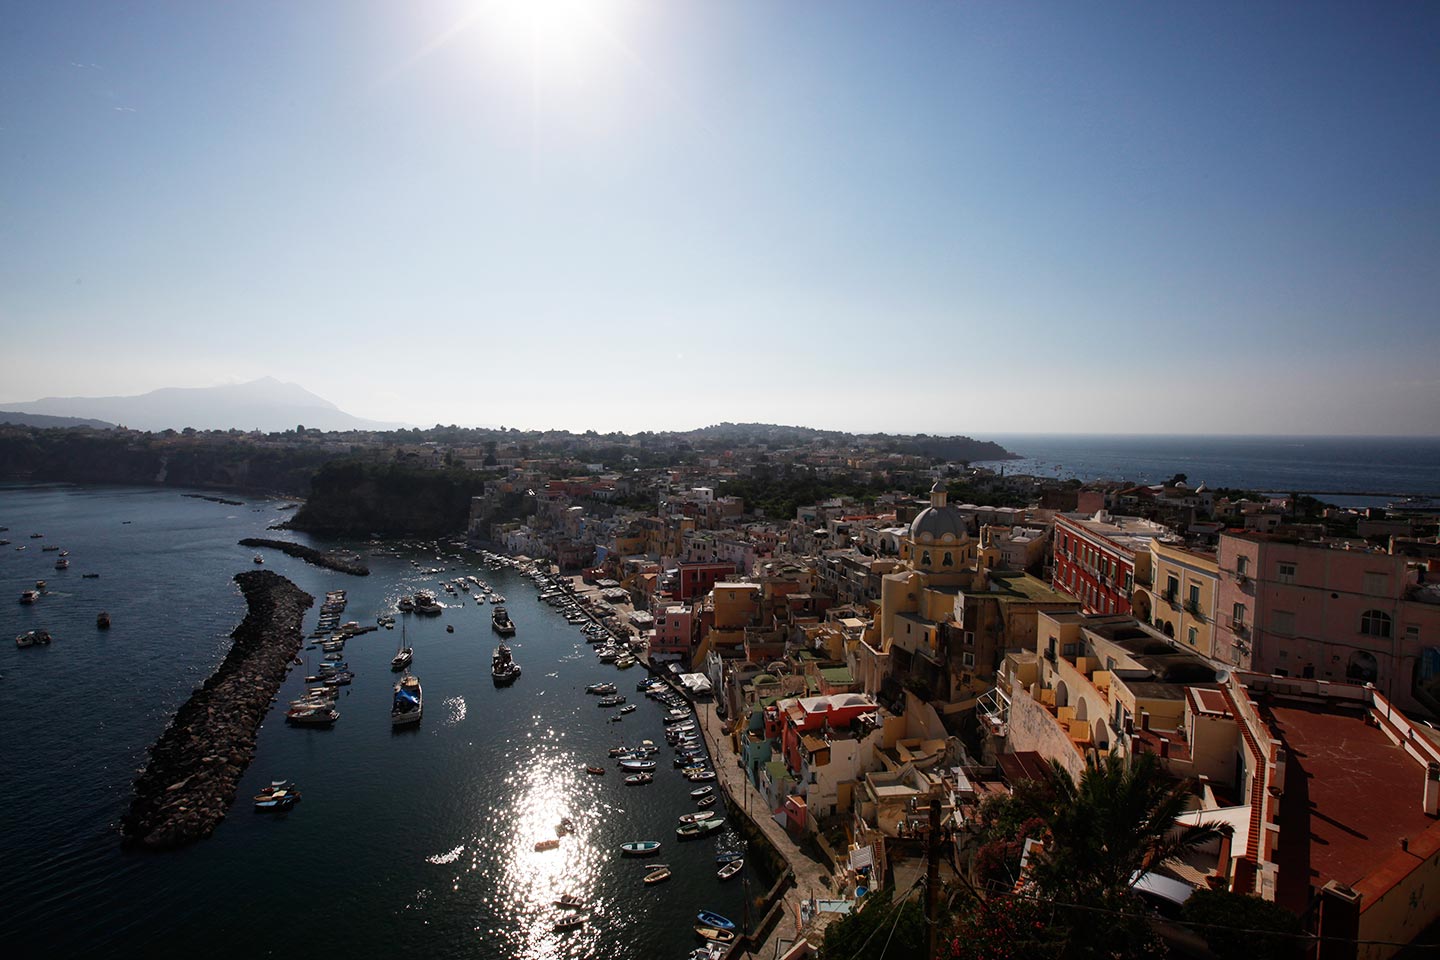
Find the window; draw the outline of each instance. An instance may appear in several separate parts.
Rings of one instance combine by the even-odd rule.
[[[1189,604],[1192,611],[1198,612],[1200,605],[1200,586],[1197,584],[1191,584],[1189,587]]]
[[[1244,554],[1236,557],[1236,571],[1238,575],[1248,575],[1250,558]]]
[[[942,565],[946,567],[953,566],[953,554],[947,551],[943,555]]]
[[[1236,626],[1240,626],[1245,623],[1246,609],[1244,603],[1235,603],[1232,607],[1232,621]]]
[[[973,647],[975,643],[975,636],[973,631],[967,631],[969,630],[963,632],[963,639],[964,645]]]
[[[1290,636],[1295,633],[1293,612],[1277,610],[1271,614],[1271,629],[1278,634]]]
[[[923,551],[921,563],[925,566],[929,566],[932,563],[930,551]]]
[[[1363,577],[1363,590],[1366,595],[1374,597],[1384,597],[1388,595],[1388,575],[1384,573],[1374,573],[1366,572]]]
[[[1126,593],[1133,591],[1133,575],[1131,572],[1127,572],[1124,577],[1124,588]]]
[[[1390,616],[1381,610],[1369,610],[1362,613],[1360,632],[1368,636],[1383,638],[1389,638],[1391,634],[1392,621]]]
[[[1173,602],[1177,598],[1179,590],[1179,580],[1174,576],[1167,576],[1165,592],[1165,598],[1169,601]]]
[[[1407,641],[1419,642],[1420,637],[1420,629],[1419,625],[1412,624],[1406,626],[1404,634]]]
[[[1192,647],[1197,645],[1197,636],[1198,632],[1196,627],[1193,626],[1188,628],[1187,635],[1187,641]]]
[[[1277,580],[1281,583],[1294,583],[1296,576],[1296,565],[1292,562],[1279,562],[1277,569]]]
[[[962,665],[968,667],[974,667],[975,663],[975,659],[974,654],[965,651],[962,655]]]

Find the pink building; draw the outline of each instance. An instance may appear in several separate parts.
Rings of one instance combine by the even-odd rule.
[[[659,610],[655,616],[655,631],[650,643],[650,654],[656,658],[663,660],[679,659],[687,664],[693,650],[696,633],[694,612],[691,607],[684,605],[670,605]]]
[[[1401,708],[1440,710],[1440,592],[1440,584],[1426,582],[1424,563],[1388,553],[1362,541],[1323,541],[1256,532],[1222,534],[1219,547],[1220,584],[1215,648],[1218,661],[1263,673],[1355,683],[1371,683]]]

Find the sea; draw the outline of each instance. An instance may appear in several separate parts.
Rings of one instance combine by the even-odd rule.
[[[1012,473],[1082,480],[1119,480],[1155,484],[1184,473],[1188,483],[1277,494],[1304,493],[1343,507],[1381,506],[1405,496],[1427,497],[1440,495],[1440,437],[1398,437],[1063,435],[1022,434],[986,436],[1022,458],[976,464]]]
[[[310,538],[266,529],[288,515],[283,501],[238,496],[241,507],[191,498],[174,489],[58,486],[0,486],[0,580],[0,829],[0,943],[6,957],[174,957],[681,958],[696,945],[692,918],[703,908],[742,921],[745,899],[763,894],[773,880],[747,865],[743,882],[717,880],[715,856],[742,843],[733,830],[677,844],[677,816],[696,809],[663,737],[662,708],[634,689],[645,672],[601,664],[583,638],[518,572],[489,570],[468,550],[359,542],[326,543],[365,554],[372,575],[348,577],[263,548],[264,568],[280,573],[317,598],[304,627],[314,628],[326,590],[348,590],[345,618],[372,625],[404,595],[431,588],[448,606],[439,618],[400,616],[396,628],[361,635],[344,650],[355,679],[338,700],[340,718],[332,729],[294,728],[283,723],[284,705],[301,691],[305,669],[293,669],[259,732],[256,753],[227,816],[212,836],[182,849],[160,853],[122,847],[118,826],[148,749],[179,707],[223,659],[246,606],[232,577],[256,567],[241,537]],[[491,605],[441,592],[441,582],[475,574],[503,594],[518,631],[511,648],[524,673],[512,687],[496,688],[489,677]],[[392,730],[388,715],[395,678],[389,662],[403,638],[414,647],[413,671],[424,685],[425,714],[417,729]],[[627,787],[607,750],[647,738],[660,745],[655,783]],[[293,780],[304,797],[288,814],[256,814],[250,797],[275,778]],[[639,708],[616,723],[583,688],[608,679]],[[555,899],[568,893],[586,901],[586,926],[557,934]],[[658,855],[638,860],[618,856],[622,842],[662,840]],[[16,648],[9,638],[39,627],[56,637],[49,647]],[[673,878],[654,887],[641,884],[647,862],[667,863]],[[575,824],[558,849],[537,853],[535,842],[555,838],[562,816]],[[70,569],[58,572],[44,543],[69,550]],[[42,578],[47,588],[34,606],[14,601]],[[101,610],[112,615],[111,630],[95,628]],[[604,764],[605,776],[586,775],[586,764]]]

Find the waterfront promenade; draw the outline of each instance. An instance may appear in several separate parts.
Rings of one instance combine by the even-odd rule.
[[[782,895],[785,908],[782,918],[749,956],[775,958],[805,935],[813,936],[816,943],[829,921],[840,915],[827,913],[815,915],[803,927],[801,905],[812,897],[821,898],[831,895],[831,873],[828,865],[802,851],[782,826],[771,816],[766,802],[744,774],[724,734],[725,723],[717,714],[714,702],[696,702],[694,706],[720,783],[735,809],[747,815],[764,833],[791,869],[795,881]]]

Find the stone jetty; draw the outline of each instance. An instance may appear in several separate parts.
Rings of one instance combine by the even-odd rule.
[[[170,725],[150,749],[148,764],[136,780],[131,808],[121,822],[124,842],[158,850],[175,847],[209,836],[224,817],[234,797],[239,780],[253,757],[257,731],[290,665],[303,643],[302,617],[315,600],[284,577],[269,571],[252,571],[235,576],[249,608],[246,616],[232,634],[232,649],[216,670],[179,710]]]
[[[333,552],[326,552],[288,541],[258,538],[246,538],[239,541],[240,545],[248,547],[265,547],[279,550],[288,555],[322,567],[357,576],[368,576],[370,572],[368,566],[361,562]]]

